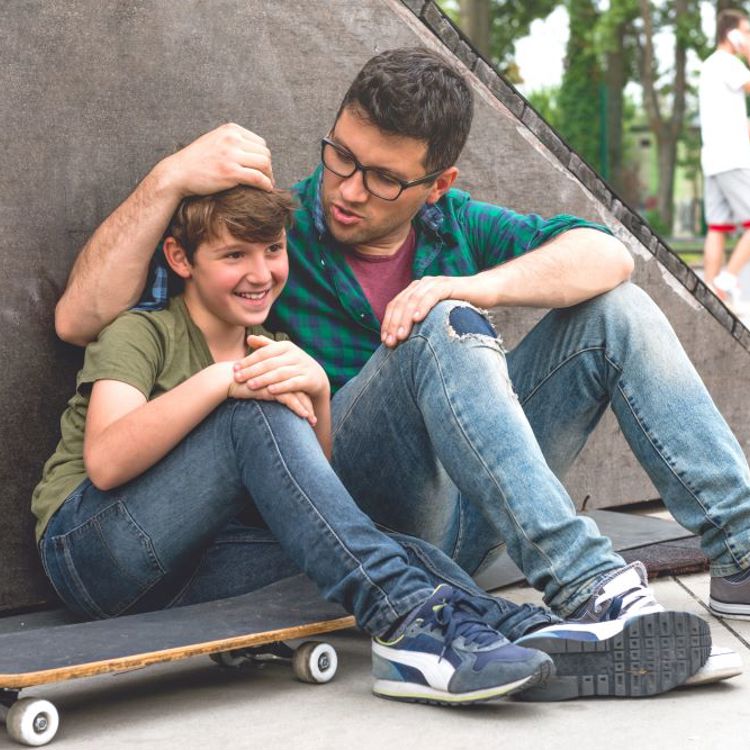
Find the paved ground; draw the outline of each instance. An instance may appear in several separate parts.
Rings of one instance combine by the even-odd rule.
[[[322,687],[295,683],[286,667],[274,666],[248,672],[223,671],[205,657],[124,674],[87,679],[27,691],[53,700],[60,708],[62,724],[54,746],[60,750],[92,748],[114,750],[137,747],[193,749],[236,748],[327,750],[365,750],[369,748],[561,748],[622,750],[631,748],[747,750],[750,745],[750,673],[722,684],[676,691],[650,699],[594,699],[552,704],[532,704],[509,701],[463,709],[438,708],[390,702],[373,697],[369,691],[369,641],[361,635],[350,630],[330,637],[339,651],[340,669],[335,681]],[[705,614],[709,576],[702,574],[659,580],[653,585],[664,606]],[[750,670],[750,623],[723,622],[710,618],[715,643],[739,650]],[[536,592],[522,588],[504,590],[506,595],[518,601],[539,600]],[[13,746],[9,739],[0,735],[0,748]]]

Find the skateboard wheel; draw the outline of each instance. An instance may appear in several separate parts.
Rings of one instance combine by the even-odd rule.
[[[56,707],[50,702],[45,700],[32,698],[20,699],[10,707],[6,719],[6,726],[9,736],[18,743],[31,746],[40,746],[49,743],[54,737],[57,732],[59,724],[59,717]]]
[[[337,670],[338,663],[336,651],[329,643],[309,641],[303,643],[295,650],[292,662],[294,674],[302,682],[317,684],[327,683],[333,678]]]

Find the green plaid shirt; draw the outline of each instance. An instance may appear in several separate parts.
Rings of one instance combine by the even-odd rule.
[[[323,365],[335,391],[357,374],[380,344],[380,325],[352,271],[345,260],[346,248],[335,241],[327,230],[320,200],[321,166],[312,175],[293,187],[300,203],[293,226],[288,235],[290,274],[288,282],[265,325],[271,329],[288,333],[292,340]],[[474,201],[463,191],[452,189],[434,205],[426,205],[413,220],[417,238],[413,270],[414,279],[432,275],[467,276],[491,268],[536,248],[562,232],[576,227],[590,227],[607,232],[606,227],[563,214],[545,220],[536,215],[522,215],[498,206]]]

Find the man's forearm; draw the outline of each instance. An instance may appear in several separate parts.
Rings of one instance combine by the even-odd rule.
[[[489,308],[500,306],[524,306],[546,308],[559,308],[571,306],[610,290],[629,278],[633,269],[633,259],[625,247],[618,239],[593,229],[581,228],[567,231],[539,248],[502,265],[459,280],[452,297],[466,300],[480,307]]]
[[[72,269],[65,292],[57,304],[55,315],[55,328],[61,339],[83,345],[96,338],[99,332],[121,312],[134,304],[140,297],[146,278],[150,259],[179,201],[179,195],[170,187],[157,165],[144,179],[135,190],[99,227],[83,248]]]

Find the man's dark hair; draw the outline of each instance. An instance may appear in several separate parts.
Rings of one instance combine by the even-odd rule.
[[[463,76],[440,55],[425,48],[400,48],[382,53],[369,60],[358,74],[345,95],[336,119],[348,108],[386,133],[414,138],[428,143],[424,167],[429,173],[455,164],[464,146],[470,130],[473,114],[473,98],[471,90]]]
[[[726,40],[728,33],[732,30],[738,27],[742,20],[747,20],[747,15],[740,10],[732,9],[725,9],[720,12],[717,17],[716,39],[716,43],[719,44]]]

